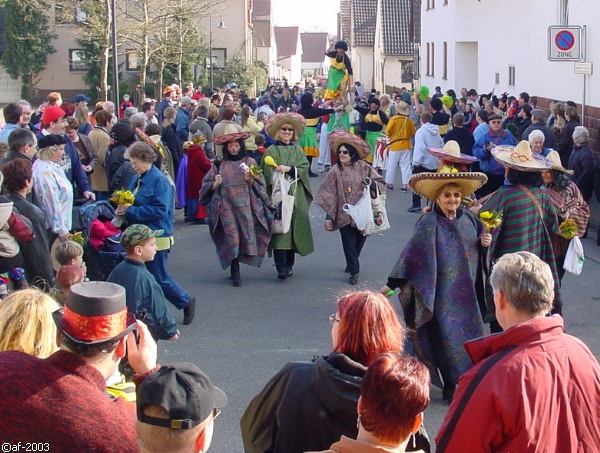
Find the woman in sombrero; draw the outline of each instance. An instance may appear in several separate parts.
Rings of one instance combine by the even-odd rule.
[[[581,238],[585,235],[590,215],[590,209],[583,197],[577,186],[571,179],[572,171],[564,168],[561,163],[560,156],[557,151],[552,151],[547,155],[547,159],[551,161],[552,165],[551,169],[542,172],[542,178],[548,194],[552,203],[557,211],[559,222],[562,222],[570,218],[575,223],[576,229],[571,233]],[[571,239],[570,234],[564,235],[556,235],[552,235],[553,243],[553,249],[556,261],[559,279],[561,282],[565,272],[563,267],[568,247]]]
[[[479,160],[477,158],[467,154],[462,153],[458,142],[450,139],[444,146],[443,148],[428,148],[428,152],[438,159],[441,162],[437,172],[446,173],[468,172],[470,165]]]
[[[552,163],[540,154],[533,153],[528,141],[522,141],[516,146],[497,146],[492,151],[493,157],[505,170],[505,182],[487,201],[480,210],[485,211],[502,213],[503,217],[501,225],[492,231],[493,238],[488,255],[488,260],[491,265],[503,254],[529,250],[550,265],[555,281],[555,299],[553,313],[561,313],[562,309],[559,294],[559,281],[552,243],[552,235],[558,233],[559,227],[557,212],[546,190],[541,188],[542,182],[541,173],[551,169]],[[495,318],[492,289],[488,286],[486,290],[487,310],[486,321],[489,321],[492,332],[499,332],[501,329]]]
[[[413,175],[409,182],[410,188],[434,203],[432,211],[423,215],[416,224],[413,235],[405,247],[392,271],[382,292],[389,295],[392,290],[400,289],[399,297],[403,308],[406,325],[414,332],[413,341],[416,354],[431,370],[433,383],[443,388],[444,399],[451,401],[458,378],[472,365],[463,347],[464,342],[484,335],[484,329],[480,306],[483,289],[478,287],[480,268],[480,256],[491,241],[491,235],[485,232],[476,218],[467,210],[462,207],[462,199],[472,194],[488,180],[484,174],[475,172],[439,173],[426,172]],[[441,374],[443,382],[435,378]]]
[[[265,181],[254,160],[245,155],[244,142],[251,134],[244,132],[220,135],[215,140],[215,144],[223,145],[223,159],[215,162],[204,178],[200,192],[200,200],[208,209],[208,222],[211,236],[216,246],[218,258],[223,269],[230,267],[232,283],[236,287],[241,285],[240,262],[259,267],[265,255],[271,235],[272,216],[269,208],[270,202],[266,192]]]
[[[305,256],[313,252],[314,248],[309,216],[309,209],[312,198],[309,175],[309,164],[301,147],[295,144],[305,127],[305,118],[296,113],[288,112],[283,112],[271,116],[266,125],[267,133],[275,139],[275,143],[269,147],[263,156],[261,166],[264,176],[268,194],[272,194],[274,172],[284,173],[293,179],[298,178],[298,182],[292,187],[291,192],[294,196],[294,206],[290,229],[287,233],[273,234],[269,246],[269,251],[273,253],[279,279],[284,280],[293,274],[293,268],[296,253]]]
[[[358,283],[359,265],[359,257],[366,239],[352,219],[343,209],[344,204],[356,205],[362,197],[366,185],[371,185],[373,192],[377,183],[381,192],[385,191],[385,184],[382,178],[375,169],[363,160],[370,152],[367,143],[358,136],[347,132],[335,132],[330,135],[329,141],[331,148],[337,155],[337,164],[333,166],[320,188],[314,202],[323,208],[326,214],[325,229],[329,231],[339,230],[346,261],[346,272],[350,274],[349,283],[354,284]]]
[[[349,87],[352,86],[352,79],[353,73],[350,59],[346,53],[349,47],[345,41],[338,41],[335,45],[334,50],[325,53],[330,59],[330,65],[328,73],[328,77],[327,88],[324,95],[324,100],[333,100],[339,97],[343,99],[344,103],[348,102],[347,98]]]

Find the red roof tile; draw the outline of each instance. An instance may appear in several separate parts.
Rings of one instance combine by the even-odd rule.
[[[279,59],[291,56],[296,54],[299,29],[296,25],[292,27],[274,27],[275,37],[277,48],[277,58]]]
[[[324,61],[324,54],[328,49],[328,33],[301,33],[302,49],[303,49],[302,62],[320,62]]]

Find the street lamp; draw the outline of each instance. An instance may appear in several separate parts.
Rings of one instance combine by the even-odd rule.
[[[119,91],[118,68],[117,38],[116,14],[115,7],[115,0],[111,0],[111,6],[112,34],[111,38],[112,50],[112,72],[113,98],[115,106],[118,110],[119,104]]]
[[[212,52],[213,48],[212,47],[213,43],[212,28],[212,16],[209,16],[209,51],[210,67],[209,65],[210,88],[212,94],[214,82],[213,77],[213,57]],[[222,16],[219,24],[218,29],[225,29],[227,28],[225,24]]]

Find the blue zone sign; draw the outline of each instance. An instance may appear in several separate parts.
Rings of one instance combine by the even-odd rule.
[[[548,29],[548,59],[552,61],[580,61],[582,57],[582,29],[578,26],[550,26]]]

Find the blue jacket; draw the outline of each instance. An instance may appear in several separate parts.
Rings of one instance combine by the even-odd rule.
[[[67,142],[65,145],[65,153],[60,164],[70,182],[75,184],[81,193],[91,190],[90,189],[88,178],[85,172],[82,168],[79,155],[73,143],[67,138]],[[45,136],[41,133],[37,133],[37,139],[39,140]]]
[[[188,140],[189,132],[189,119],[191,113],[180,107],[177,110],[175,125],[178,138],[181,144]]]
[[[496,136],[492,135],[490,131],[476,139],[473,149],[473,155],[481,160],[479,164],[481,171],[488,174],[503,175],[504,173],[504,169],[495,159],[488,148],[492,148],[495,146],[503,145],[516,146],[517,142],[513,135],[506,130],[501,130],[500,134]]]
[[[163,237],[169,237],[173,235],[174,212],[174,189],[167,178],[156,166],[152,165],[150,169],[144,174],[133,179],[129,185],[129,189],[134,192],[139,183],[139,188],[135,196],[134,205],[129,207],[126,212],[126,216],[129,224],[139,223],[146,225],[153,230],[164,229]]]

